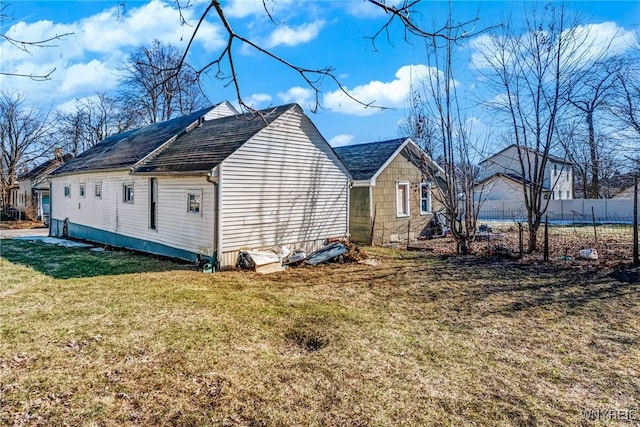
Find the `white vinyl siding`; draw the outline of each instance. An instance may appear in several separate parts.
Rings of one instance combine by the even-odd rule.
[[[54,198],[52,206],[51,218],[61,221],[68,217],[70,222],[140,239],[156,242],[177,248],[200,253],[212,252],[213,248],[213,224],[214,186],[206,181],[205,177],[158,177],[158,205],[157,230],[149,230],[149,206],[147,197],[136,197],[135,204],[123,203],[122,192],[124,184],[133,183],[137,196],[149,194],[149,177],[130,176],[126,171],[61,176],[52,178],[53,195],[63,194],[63,187],[67,185],[76,185],[81,181],[92,187],[101,182],[101,198],[93,197],[83,199],[81,209],[78,209],[79,196],[72,194],[70,198]],[[195,190],[201,191],[201,215],[189,214],[185,207],[186,194]]]
[[[223,162],[221,170],[221,226],[222,266],[235,263],[236,251],[242,248],[263,248],[276,245],[301,246],[309,249],[317,247],[329,236],[346,236],[348,223],[348,178],[343,166],[310,121],[295,109],[285,113],[270,126],[257,134]]]

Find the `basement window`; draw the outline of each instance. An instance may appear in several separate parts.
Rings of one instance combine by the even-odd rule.
[[[409,207],[409,202],[410,186],[408,182],[401,182],[396,184],[396,197],[397,217],[408,217],[410,212]]]
[[[134,190],[133,183],[129,183],[127,184],[123,184],[123,202],[126,203],[133,203],[134,201]]]
[[[188,212],[191,213],[200,214],[200,212],[201,206],[200,208],[201,200],[201,194],[200,194],[196,192],[191,192],[187,194],[188,208]]]

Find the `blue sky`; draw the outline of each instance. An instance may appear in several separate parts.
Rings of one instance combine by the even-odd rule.
[[[238,45],[234,51],[243,98],[257,108],[298,101],[331,145],[340,145],[399,137],[399,123],[405,116],[411,82],[425,67],[423,43],[417,39],[404,40],[401,26],[394,26],[377,40],[374,47],[369,39],[386,20],[385,15],[361,0],[319,1],[268,0],[267,4],[276,23],[268,20],[259,0],[222,1],[229,20],[237,32],[254,40],[296,65],[311,68],[332,67],[343,85],[364,102],[374,102],[389,109],[365,109],[339,95],[332,81],[324,81],[320,100],[324,108],[311,114],[312,93],[296,73],[264,56]],[[157,38],[184,48],[193,27],[181,26],[175,1],[13,1],[7,8],[13,18],[2,23],[2,33],[17,39],[32,40],[69,32],[75,33],[45,49],[35,48],[25,53],[2,41],[2,71],[29,74],[45,73],[55,68],[50,81],[34,82],[24,78],[0,77],[1,89],[23,92],[30,101],[48,109],[65,108],[72,100],[115,89],[117,82],[117,66],[133,48]],[[640,2],[568,2],[572,13],[578,13],[602,35],[616,32],[629,41],[640,28]],[[527,2],[475,1],[457,1],[452,3],[455,19],[462,21],[479,15],[478,28],[495,25],[510,15],[517,23],[528,6]],[[212,14],[203,27],[188,59],[196,67],[207,63],[218,54],[224,42],[220,25]],[[474,41],[460,48],[456,77],[464,93],[477,100],[484,96],[474,64]],[[415,17],[428,29],[443,22],[449,4],[443,1],[422,1]],[[222,82],[208,75],[202,79],[206,93],[213,103],[226,99],[235,102],[235,93]],[[480,108],[470,108],[466,115],[478,123],[479,128],[492,128],[491,118]],[[188,22],[195,23],[207,1],[196,0],[193,7],[182,12]]]

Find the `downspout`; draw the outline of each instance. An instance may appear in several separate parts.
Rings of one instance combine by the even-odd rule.
[[[213,248],[216,255],[215,263],[215,271],[219,271],[220,267],[220,256],[221,254],[219,244],[219,197],[220,193],[219,188],[219,176],[213,176],[212,172],[206,174],[206,181],[214,185],[214,213],[213,236]]]

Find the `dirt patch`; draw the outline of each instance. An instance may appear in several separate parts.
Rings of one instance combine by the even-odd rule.
[[[45,226],[42,222],[34,221],[0,221],[0,229],[8,230],[13,229],[26,229],[41,228],[45,228]]]
[[[619,268],[632,262],[633,241],[632,236],[632,226],[624,225],[597,225],[596,227],[590,226],[550,226],[548,231],[549,251],[549,262],[560,267],[572,264],[612,268]],[[478,256],[493,259],[519,260],[528,263],[538,263],[543,261],[544,225],[540,229],[538,235],[538,249],[530,254],[524,254],[520,258],[518,228],[516,224],[500,223],[492,226],[493,231],[500,238],[490,240],[474,241],[471,247],[471,254]],[[437,239],[411,242],[411,249],[434,253],[435,255],[448,256],[456,255],[456,247],[455,242],[451,237]],[[581,249],[596,249],[599,258],[595,260],[580,258]],[[528,237],[526,227],[523,232],[523,245],[526,250]]]

